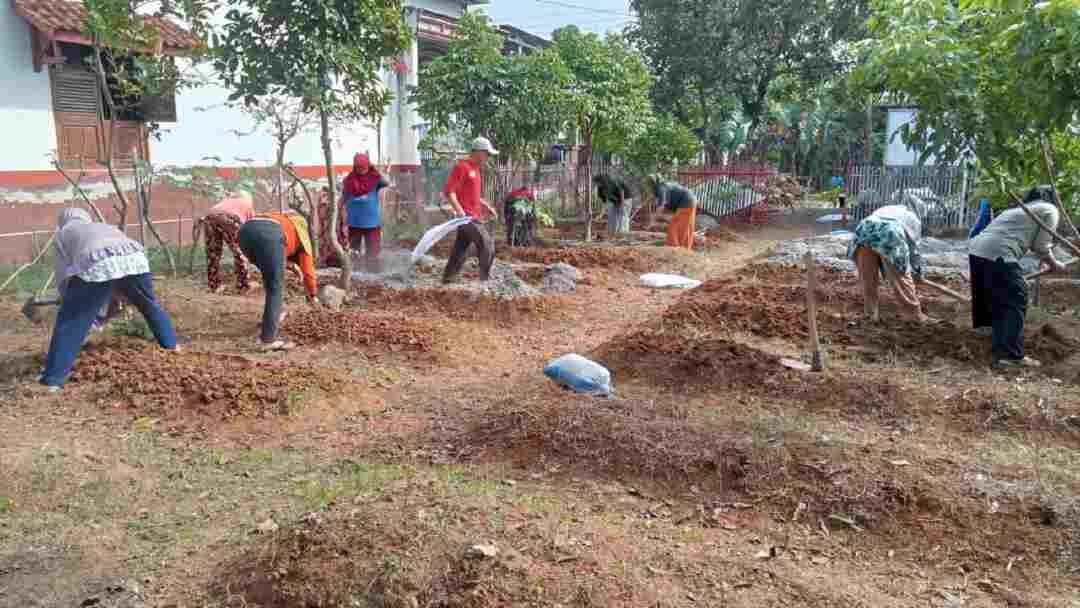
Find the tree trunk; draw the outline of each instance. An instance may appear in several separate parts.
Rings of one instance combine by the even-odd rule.
[[[150,211],[151,209],[152,185],[153,177],[150,173],[145,182],[141,179],[136,179],[136,194],[140,212],[141,230],[143,224],[147,228],[165,254],[171,272],[174,277],[178,275],[176,262],[171,250],[167,244],[153,225]]]
[[[333,159],[330,140],[330,133],[329,118],[325,102],[319,104],[321,131],[321,138],[327,175],[330,216],[329,236],[334,250],[342,264],[341,288],[348,293],[350,287],[352,275],[352,260],[338,238],[339,223],[345,220],[339,216],[339,207],[337,203],[336,180],[333,168]],[[318,252],[313,252],[316,256]]]
[[[592,144],[593,135],[590,128],[584,133],[585,150],[587,154],[584,165],[585,169],[586,191],[586,221],[585,242],[592,242],[592,236],[593,210],[593,205]]]
[[[118,204],[113,207],[118,213],[118,227],[121,231],[126,233],[126,222],[129,203],[127,196],[120,184],[114,170],[113,155],[116,132],[116,106],[109,90],[107,78],[101,57],[101,47],[93,46],[94,69],[102,92],[101,98],[105,101],[109,111],[109,133],[102,143],[103,157],[101,161],[104,165],[118,199]],[[98,133],[105,134],[105,118],[104,111],[98,103]]]
[[[284,213],[287,208],[285,199],[284,180],[284,163],[285,143],[279,140],[276,158],[276,186],[278,202],[280,212]]]

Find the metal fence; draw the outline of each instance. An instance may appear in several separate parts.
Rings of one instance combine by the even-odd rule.
[[[851,215],[854,222],[858,222],[881,207],[896,204],[905,204],[915,209],[927,228],[965,228],[975,220],[977,210],[970,202],[970,193],[973,176],[967,167],[950,165],[938,166],[912,166],[888,167],[861,165],[849,166],[846,179],[846,188],[852,203]]]
[[[710,214],[721,218],[736,215],[762,203],[764,199],[763,191],[768,180],[778,174],[774,166],[768,165],[745,164],[741,165],[706,166],[697,167],[681,170],[676,174],[678,182],[696,194],[703,210]]]

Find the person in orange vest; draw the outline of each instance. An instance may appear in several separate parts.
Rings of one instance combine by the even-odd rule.
[[[665,182],[654,176],[650,178],[653,184],[657,200],[658,210],[666,210],[675,213],[667,229],[666,246],[680,248],[693,249],[695,237],[696,216],[698,203],[695,194],[688,189],[676,183],[670,182]]]
[[[239,233],[239,244],[245,256],[258,267],[262,275],[265,291],[265,301],[259,340],[260,347],[267,350],[287,350],[293,345],[277,338],[279,324],[284,317],[283,300],[286,281],[286,263],[294,263],[299,266],[309,301],[313,306],[318,304],[314,254],[307,222],[303,217],[295,213],[268,213],[256,215],[242,226]]]

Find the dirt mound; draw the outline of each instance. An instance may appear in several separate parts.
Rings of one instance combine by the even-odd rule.
[[[710,480],[719,481],[729,454],[740,454],[742,450],[739,436],[706,423],[691,422],[650,400],[628,399],[601,400],[568,393],[560,395],[554,387],[520,392],[525,398],[518,396],[488,404],[453,445],[468,445],[474,458],[484,459],[489,452],[503,459],[508,452],[521,466],[544,460],[587,469],[604,476],[621,475],[672,481],[694,480],[711,486]],[[728,471],[728,475],[738,477],[737,471]]]
[[[395,350],[406,349],[429,352],[434,344],[435,328],[433,324],[398,316],[375,315],[356,311],[335,311],[309,308],[289,313],[281,328],[284,335],[305,344],[331,342],[356,346],[388,347]]]
[[[357,496],[348,507],[307,515],[300,521],[258,538],[249,550],[223,567],[212,591],[227,606],[257,606],[265,608],[376,606],[390,608],[499,608],[510,606],[610,606],[615,598],[638,597],[639,585],[615,576],[598,577],[596,559],[553,561],[551,541],[544,543],[530,526],[505,526],[502,521],[516,521],[519,513],[490,497],[436,495],[431,488],[445,483],[429,479],[431,484],[400,480],[392,503],[380,496]]]
[[[793,340],[802,339],[807,335],[807,318],[805,310],[805,288],[798,286],[778,286],[758,284],[747,284],[735,278],[722,278],[708,281],[699,287],[688,292],[664,313],[664,321],[668,323],[693,325],[723,331],[742,331],[765,337],[781,337]],[[829,293],[822,289],[820,293],[824,301]]]
[[[190,352],[173,353],[142,341],[126,340],[89,348],[81,354],[70,380],[77,384],[91,384],[100,389],[99,401],[122,404],[145,416],[163,416],[193,413],[221,419],[240,417],[266,417],[287,412],[290,402],[314,389],[330,393],[340,390],[346,381],[341,373],[305,365],[257,362],[242,357]]]
[[[567,297],[547,295],[543,296],[500,299],[475,292],[451,289],[400,289],[368,287],[357,292],[357,297],[362,298],[364,309],[378,308],[390,311],[413,310],[426,315],[446,316],[463,320],[493,320],[511,322],[529,318],[552,318],[564,313],[568,305]]]
[[[637,272],[647,272],[657,266],[657,250],[652,248],[628,247],[603,247],[564,248],[558,249],[522,248],[513,248],[500,252],[501,255],[520,261],[550,265],[560,262],[569,264],[578,268],[609,268]]]
[[[739,278],[754,280],[759,282],[780,285],[807,285],[806,269],[802,266],[760,263],[748,265],[739,270],[736,274]],[[839,287],[858,287],[858,280],[855,274],[820,265],[817,269],[817,277],[819,282],[824,289],[833,289]]]
[[[596,359],[608,367],[619,377],[625,377],[668,388],[677,392],[711,392],[721,389],[733,389],[744,393],[801,403],[811,409],[835,409],[865,414],[890,416],[905,406],[906,401],[900,389],[892,383],[852,378],[835,373],[814,374],[792,370],[781,365],[779,358],[746,345],[728,340],[646,330],[640,330],[619,337],[601,347],[595,354]]]

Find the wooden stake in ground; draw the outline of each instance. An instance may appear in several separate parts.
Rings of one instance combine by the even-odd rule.
[[[815,262],[812,252],[807,252],[804,256],[808,277],[807,301],[809,334],[812,357],[811,370],[820,372],[825,369],[825,355],[822,349],[818,333],[816,297],[817,282]]]

